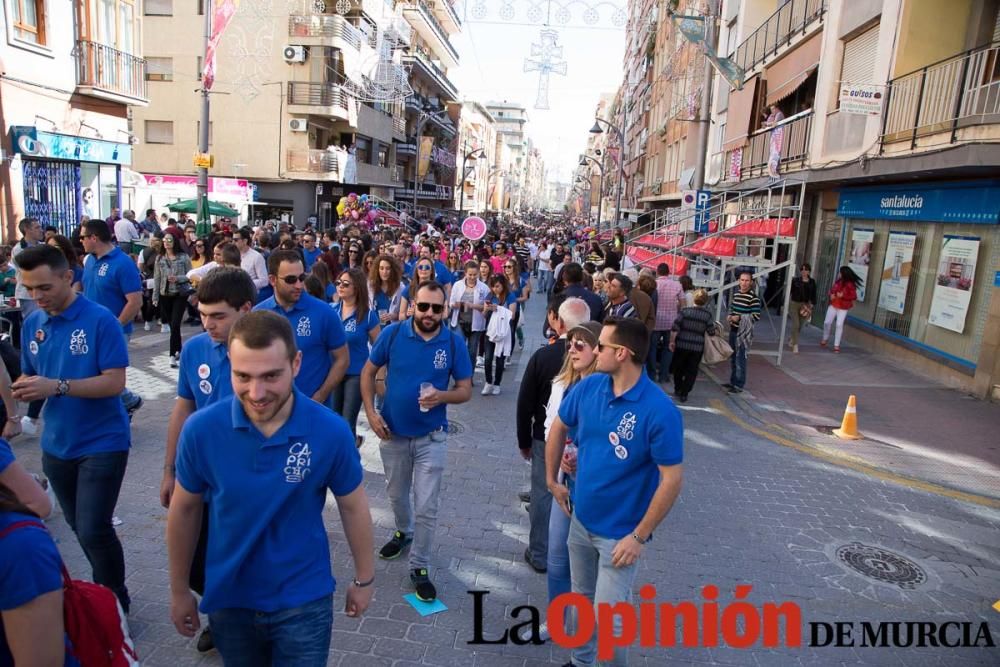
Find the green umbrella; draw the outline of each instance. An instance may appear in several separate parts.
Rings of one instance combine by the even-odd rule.
[[[166,207],[173,212],[180,212],[194,214],[198,212],[198,199],[190,199],[176,202]],[[207,200],[209,215],[224,216],[238,216],[240,212],[218,202]]]

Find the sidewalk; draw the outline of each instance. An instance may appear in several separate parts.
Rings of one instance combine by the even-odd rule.
[[[773,315],[758,323],[749,361],[747,391],[739,395],[729,395],[733,405],[750,419],[793,435],[797,442],[826,452],[853,459],[897,475],[1000,500],[1000,406],[972,398],[924,376],[920,376],[850,344],[850,330],[846,331],[841,355],[819,346],[821,331],[814,326],[805,327],[800,338],[800,354],[794,354],[786,347],[780,368],[775,357],[764,354],[776,352],[781,318]],[[850,394],[857,396],[859,430],[865,439],[854,441],[842,440],[830,435],[830,429],[839,426]],[[729,364],[713,366],[707,374],[719,383],[728,382]]]

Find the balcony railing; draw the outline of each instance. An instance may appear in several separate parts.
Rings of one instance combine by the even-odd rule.
[[[787,119],[774,127],[763,129],[751,135],[748,144],[740,149],[731,150],[726,152],[723,164],[723,181],[738,181],[767,174],[772,142],[776,132],[781,132],[779,171],[783,173],[787,170],[801,168],[805,163],[809,151],[814,111],[810,110]],[[738,179],[732,167],[735,152],[742,150]]]
[[[824,15],[828,0],[788,0],[742,42],[729,57],[747,72],[774,54],[781,48],[789,43],[796,34],[804,33],[807,27]]]
[[[410,0],[409,5],[406,9],[407,11],[416,12],[421,16],[430,27],[432,31],[444,48],[455,62],[459,61],[458,54],[454,47],[449,40],[448,34],[434,15],[434,13],[424,0]]]
[[[289,37],[303,37],[341,39],[356,49],[360,49],[362,42],[367,39],[361,31],[352,25],[340,15],[320,14],[311,14],[307,15],[290,15],[289,20]]]
[[[434,9],[447,16],[448,21],[457,28],[460,28],[462,24],[458,15],[453,6],[452,0],[434,0],[433,5]]]
[[[454,98],[458,96],[458,92],[456,87],[447,76],[427,55],[420,51],[415,49],[407,56],[403,56],[403,64],[419,64],[431,79],[433,79],[449,98]]]
[[[994,43],[924,67],[917,71],[889,81],[886,95],[882,134],[883,144],[907,140],[914,148],[919,137],[951,131],[951,141],[955,140],[959,128],[1000,122],[1000,43]]]
[[[405,116],[400,113],[395,113],[392,117],[393,125],[393,129],[395,133],[405,136],[406,130],[406,121]]]
[[[332,107],[347,113],[347,95],[342,85],[332,83],[288,82],[288,105],[295,105],[321,107]]]
[[[142,58],[116,49],[107,45],[85,40],[77,40],[75,49],[77,85],[81,87],[90,88],[95,91],[117,95],[143,102],[147,100],[145,75],[146,71],[146,61]]]
[[[300,173],[323,174],[339,174],[337,156],[331,151],[312,149],[304,149],[302,150],[288,150],[286,158],[286,171]]]

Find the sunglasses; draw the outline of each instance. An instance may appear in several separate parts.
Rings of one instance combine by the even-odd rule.
[[[304,283],[308,275],[304,273],[296,276],[292,275],[278,277],[278,279],[284,282],[289,285],[294,285],[298,283]]]
[[[358,254],[359,252],[359,251],[355,249],[351,249],[347,252],[350,254]]]
[[[611,343],[604,343],[599,341],[597,344],[597,348],[599,352],[604,350],[605,347],[616,349],[622,349],[627,351],[635,357],[635,352],[629,348],[625,346],[617,344]]]
[[[202,243],[196,243],[195,246],[197,248],[204,248],[206,244]]]
[[[587,342],[581,339],[574,339],[571,344],[574,349],[581,352],[589,348],[594,347]]]
[[[429,270],[432,268],[431,265],[427,264],[422,264],[424,265],[419,265],[415,268],[418,270]]]
[[[416,307],[419,312],[427,312],[428,310],[432,310],[434,314],[441,314],[444,309],[444,304],[434,304],[423,302],[416,304]]]
[[[352,287],[353,283],[349,280],[340,280],[335,282],[336,287]]]
[[[514,265],[508,264],[506,264],[504,268],[511,269],[515,268]]]

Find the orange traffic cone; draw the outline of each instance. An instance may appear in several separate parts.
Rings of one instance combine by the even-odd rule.
[[[842,439],[855,440],[863,437],[858,431],[857,420],[856,395],[850,395],[848,401],[840,428],[832,430],[833,434]]]

